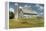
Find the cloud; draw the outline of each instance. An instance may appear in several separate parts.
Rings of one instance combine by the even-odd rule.
[[[12,8],[8,9],[12,12],[14,12],[14,9]]]
[[[22,9],[24,7],[20,6],[18,7]]]
[[[43,12],[39,13],[42,15],[43,15]]]
[[[18,3],[15,3],[15,5],[18,5]]]
[[[32,7],[27,5],[26,5],[23,7]]]
[[[44,7],[39,5],[39,4],[34,5],[39,9],[36,9],[41,11],[45,8]]]
[[[38,7],[41,5],[37,4],[34,6]]]
[[[41,5],[38,9],[38,10],[43,11],[44,7],[42,6]]]
[[[26,4],[24,7],[28,7]]]
[[[28,6],[28,7],[32,7],[30,6],[32,5]]]
[[[44,9],[44,7],[42,6],[40,6],[40,9]]]

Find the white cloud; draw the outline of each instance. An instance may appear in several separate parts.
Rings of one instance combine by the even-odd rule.
[[[24,7],[28,7],[26,4]]]
[[[14,9],[12,8],[8,9],[12,12],[14,12]]]
[[[18,5],[18,3],[15,3],[15,5]]]
[[[38,7],[38,10],[42,11],[44,8],[45,7],[38,5],[40,4],[36,4],[36,7]]]
[[[41,11],[45,8],[42,6],[41,6],[37,9]]]
[[[32,6],[27,6],[30,7]]]
[[[19,6],[19,8],[23,9],[22,8],[24,7]]]
[[[43,15],[43,12],[39,13],[42,15]]]
[[[26,5],[23,7],[32,7],[27,5]]]
[[[40,9],[44,9],[43,6],[40,6]]]
[[[34,6],[38,7],[41,5],[37,4]]]

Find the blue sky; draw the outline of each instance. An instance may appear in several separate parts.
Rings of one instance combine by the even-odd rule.
[[[30,3],[19,3],[13,2],[9,2],[9,10],[14,12],[14,10],[16,10],[18,4],[18,7],[22,7],[25,8],[25,7],[29,9],[30,11],[32,7],[32,11],[36,11],[38,15],[43,16],[44,14],[44,4],[40,4]]]

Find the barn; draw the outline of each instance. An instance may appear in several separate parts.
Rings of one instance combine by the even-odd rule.
[[[31,10],[33,9],[29,10],[28,8],[24,8],[18,7],[16,11],[15,12],[15,18],[31,18],[32,16],[36,16],[38,14],[34,11]]]

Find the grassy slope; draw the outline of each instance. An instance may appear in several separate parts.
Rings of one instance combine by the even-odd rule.
[[[16,19],[18,20],[14,19],[9,19],[9,28],[20,28],[31,27],[43,27],[44,25],[43,19],[34,19],[28,18],[30,19]]]

